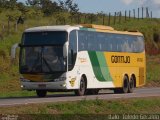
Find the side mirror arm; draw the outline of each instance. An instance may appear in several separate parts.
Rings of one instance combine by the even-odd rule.
[[[21,46],[21,45],[17,43],[15,44],[11,47],[11,59],[15,59],[16,57],[16,49]]]
[[[68,42],[66,42],[63,47],[63,57],[66,58],[68,54]]]

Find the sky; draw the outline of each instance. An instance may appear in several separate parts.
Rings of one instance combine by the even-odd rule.
[[[129,11],[129,10],[133,11],[133,9],[136,9],[136,14],[138,10],[138,8],[144,7],[148,7],[150,12],[151,10],[153,13],[153,17],[157,17],[160,18],[160,0],[73,0],[74,2],[78,4],[80,11],[81,12],[91,13],[95,13],[103,11],[105,13],[109,13],[110,11],[113,15],[115,11],[116,12],[122,11],[123,15],[125,10]],[[27,0],[17,0],[23,2]],[[59,1],[57,0],[52,0],[55,1]]]

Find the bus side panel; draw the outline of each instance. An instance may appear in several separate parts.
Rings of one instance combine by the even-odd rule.
[[[145,83],[146,67],[145,62],[146,64],[145,57],[145,53],[127,53],[105,52],[106,62],[108,64],[110,72],[114,82],[115,87],[122,87],[123,79],[123,78],[126,73],[127,76],[128,74],[129,80],[132,75],[135,75],[136,79],[136,86],[138,87],[144,85]]]
[[[78,52],[77,55],[76,62],[73,69],[67,73],[67,82],[66,80],[67,84],[67,89],[79,89],[81,76],[84,75],[86,76],[87,80],[87,87],[89,88],[93,88],[94,86],[93,82],[94,78],[94,74],[93,73],[90,62],[89,63],[89,58],[87,52],[81,51],[82,52]]]
[[[106,65],[106,60],[103,52],[89,51],[88,52],[88,53],[90,60],[92,66],[93,72],[95,76],[94,85],[96,89],[96,86],[98,86],[98,88],[112,88],[114,87],[112,77],[111,77],[109,69],[107,63]]]
[[[109,73],[108,74],[103,72],[102,71],[106,69],[106,66],[101,66],[99,65],[104,63],[99,63],[100,61],[98,59],[100,58],[96,58],[94,57],[98,55],[96,53],[92,53],[95,54],[91,57],[87,51],[80,51],[82,52],[78,52],[77,57],[76,63],[74,67],[70,72],[69,70],[67,77],[68,75],[67,89],[78,89],[79,87],[80,79],[82,75],[85,75],[87,79],[87,88],[91,89],[94,88],[113,88],[114,86]],[[74,84],[75,85],[71,85],[73,77],[74,78],[76,78]],[[104,74],[106,74],[105,78],[111,79],[109,80],[104,80]],[[98,62],[96,65],[95,59],[97,59],[97,62]],[[99,57],[101,57],[100,55]]]
[[[137,87],[141,86],[145,84],[145,58],[145,54],[143,53],[128,53],[108,52],[99,52],[91,51],[93,52],[87,51],[80,51],[82,52],[78,52],[77,57],[76,63],[73,69],[74,70],[69,71],[68,74],[67,85],[67,89],[78,89],[79,87],[80,79],[82,75],[85,75],[87,79],[87,88],[109,88],[122,87],[123,79],[125,74],[127,74],[130,80],[131,75],[135,75],[136,79],[136,85]],[[76,81],[74,82],[71,81]]]

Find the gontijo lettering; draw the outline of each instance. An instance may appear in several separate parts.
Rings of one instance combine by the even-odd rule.
[[[130,63],[130,56],[113,56],[115,55],[111,56],[111,62],[114,63]]]

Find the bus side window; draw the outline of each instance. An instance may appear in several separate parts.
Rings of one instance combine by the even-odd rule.
[[[103,47],[105,36],[105,34],[103,33],[99,33],[99,35],[97,37],[98,42],[97,40],[98,44],[99,43],[98,47],[98,51],[104,51],[104,47]]]
[[[78,34],[78,46],[79,50],[77,51],[81,51],[84,50],[85,44],[84,45],[85,36],[83,31],[79,31]]]
[[[103,47],[105,51],[110,51],[110,47],[109,36],[107,33],[105,36],[104,43],[104,47]]]
[[[69,46],[68,57],[68,61],[69,69],[70,71],[73,67],[75,63],[77,54],[77,37],[75,29],[74,31],[71,31],[69,37]]]
[[[90,32],[90,37],[91,35],[90,40],[90,42],[92,47],[91,48],[92,51],[97,51],[98,42],[97,39],[97,34],[99,33],[94,32]]]
[[[88,45],[87,49],[88,51],[92,51],[93,49],[93,37],[91,33],[92,32],[88,32],[88,36],[87,34],[88,40]]]

